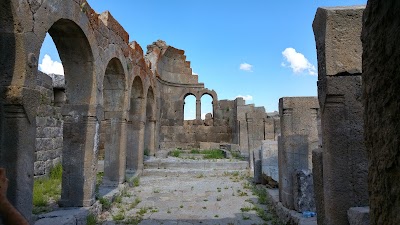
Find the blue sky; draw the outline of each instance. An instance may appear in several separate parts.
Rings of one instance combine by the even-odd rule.
[[[268,112],[278,110],[278,98],[289,96],[317,96],[317,90],[317,60],[312,25],[317,7],[333,6],[358,5],[366,4],[367,0],[281,0],[277,1],[263,0],[206,0],[196,1],[170,0],[166,1],[158,0],[135,1],[131,0],[87,0],[98,14],[108,9],[130,35],[130,41],[136,40],[146,52],[146,46],[159,39],[166,41],[169,45],[185,50],[187,60],[191,62],[193,72],[199,75],[199,79],[207,88],[216,90],[219,99],[233,99],[237,96],[247,96],[247,103],[253,103],[257,106],[264,106]],[[43,58],[46,53],[55,61],[60,61],[50,38],[45,40],[41,51],[40,62],[44,66]],[[47,65],[51,65],[51,61],[47,60]]]

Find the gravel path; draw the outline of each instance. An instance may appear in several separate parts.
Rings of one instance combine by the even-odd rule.
[[[136,224],[145,225],[149,224],[154,225],[161,224],[168,225],[221,224],[233,225],[270,224],[274,224],[272,215],[268,213],[265,205],[258,204],[258,199],[251,191],[252,186],[244,172],[235,172],[216,175],[190,174],[178,175],[154,176],[147,176],[141,177],[139,186],[129,188],[118,198],[114,202],[109,210],[104,212],[99,218],[103,225],[114,224]],[[259,217],[264,217],[265,221]]]

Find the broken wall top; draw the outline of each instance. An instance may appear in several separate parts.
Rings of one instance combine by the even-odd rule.
[[[362,73],[362,44],[360,39],[362,27],[362,17],[365,6],[352,6],[349,7],[318,8],[313,24],[313,28],[314,32],[317,49],[318,65],[318,78],[320,79],[326,76],[332,76],[344,74],[358,74]]]
[[[192,70],[190,66],[190,62],[186,61],[186,57],[183,50],[178,49],[167,45],[163,40],[159,40],[147,46],[148,50],[145,57],[150,61],[152,71],[160,78],[165,81],[177,84],[198,84],[198,76],[192,74]]]

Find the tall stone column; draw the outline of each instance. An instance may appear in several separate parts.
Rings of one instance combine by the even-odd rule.
[[[400,11],[400,1],[394,0],[379,1],[375,0],[370,0],[364,13],[364,24],[362,33],[363,51],[363,58],[362,67],[363,71],[362,86],[363,91],[365,140],[368,157],[369,168],[368,173],[370,213],[370,223],[373,225],[386,224],[400,224],[400,132],[400,34],[398,30],[400,26],[400,19],[398,15]]]
[[[363,6],[355,7],[325,8],[318,8],[314,21],[313,26],[317,48],[318,64],[318,97],[321,108],[321,123],[323,158],[323,176],[324,199],[316,202],[324,202],[324,224],[330,225],[343,224],[348,224],[347,211],[350,207],[367,206],[368,200],[367,167],[368,163],[363,134],[363,108],[361,100],[361,94],[362,70],[361,65],[362,47],[360,38],[362,25]]]
[[[62,153],[63,157],[62,163],[63,167],[62,182],[62,190],[60,204],[64,207],[87,207],[92,205],[95,200],[95,190],[97,166],[97,158],[98,150],[100,121],[98,119],[95,107],[87,105],[65,105],[62,110],[63,112],[64,123],[63,134],[63,149]]]
[[[126,173],[128,178],[129,178],[136,174],[141,172],[143,168],[144,150],[144,142],[145,124],[144,119],[140,121],[136,121],[128,122],[127,127],[128,140],[127,141],[127,150],[126,156],[127,154],[126,165]]]
[[[123,147],[121,140],[123,138],[122,133],[124,124],[117,118],[111,118],[106,121],[106,133],[105,152],[104,169],[104,173],[103,184],[107,186],[116,186],[124,181],[125,177],[125,165],[124,160],[125,162],[125,147]]]
[[[196,99],[196,120],[199,121],[201,120],[201,101],[200,99]]]
[[[149,139],[148,146],[150,155],[153,156],[155,155],[155,134],[156,122],[155,118],[151,118],[148,120],[149,126]]]
[[[296,170],[301,169],[310,170],[312,164],[311,159],[313,150],[318,148],[318,139],[317,118],[319,107],[317,97],[286,97],[279,100],[279,108],[281,127],[281,135],[279,139],[278,151],[280,180],[279,188],[280,194],[280,200],[284,206],[290,209],[296,209],[294,197],[294,188],[293,175]]]

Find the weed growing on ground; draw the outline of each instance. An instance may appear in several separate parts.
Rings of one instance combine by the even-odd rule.
[[[159,189],[155,189],[154,188],[153,193],[160,193],[160,190]]]
[[[112,216],[112,219],[115,221],[121,221],[125,219],[125,214],[123,210],[122,210],[117,213],[117,214]]]
[[[253,209],[255,208],[250,205],[245,205],[244,207],[240,208],[241,212],[248,212],[252,210],[255,210]]]
[[[180,208],[183,208],[185,206],[181,205],[180,204]]]
[[[221,159],[225,158],[223,151],[222,151],[218,149],[214,149],[210,150],[204,150],[200,153],[204,154],[204,159]]]
[[[192,154],[200,154],[201,153],[199,149],[193,149],[189,152]]]
[[[90,213],[87,217],[86,220],[86,224],[89,225],[96,225],[97,223],[97,217],[93,214]]]
[[[104,211],[106,211],[110,209],[112,204],[111,201],[110,201],[107,199],[103,197],[99,198],[100,205],[101,203],[102,205],[103,212]]]
[[[182,152],[180,151],[182,150],[176,149],[170,152],[170,154],[171,156],[175,157],[179,157]]]
[[[220,216],[217,214],[213,217],[218,218]]]
[[[140,184],[140,178],[138,177],[136,177],[132,179],[132,183],[134,187],[138,187]]]
[[[134,198],[136,199],[130,204],[130,209],[132,209],[136,207],[141,201],[140,198],[136,197],[138,198]]]
[[[242,219],[245,220],[249,220],[250,218],[250,216],[242,214]]]
[[[199,178],[204,178],[204,174],[200,174],[195,177],[198,178],[201,179]]]
[[[62,165],[60,164],[55,165],[50,171],[48,178],[40,178],[34,180],[33,197],[33,213],[36,214],[45,212],[50,210],[47,207],[51,201],[57,202],[61,196],[61,191],[62,169]]]
[[[131,216],[133,217],[128,217],[126,221],[125,222],[124,220],[125,224],[137,225],[142,221],[142,217],[140,216]]]
[[[148,212],[148,208],[144,207],[141,207],[139,211],[136,213],[142,216]]]
[[[221,195],[220,197],[219,195],[216,199],[216,201],[221,201],[222,199]]]
[[[167,213],[170,214],[171,212],[169,208],[168,207]]]

